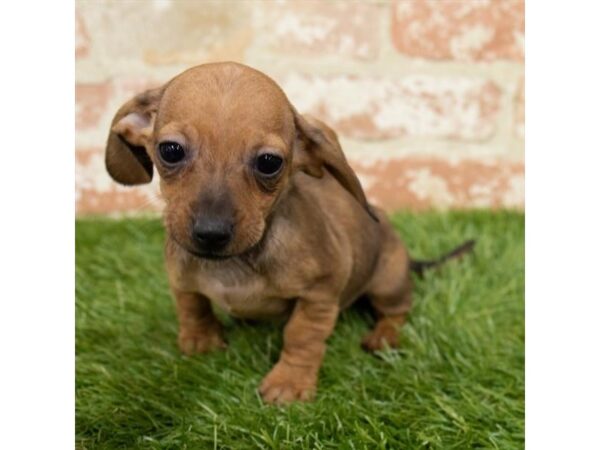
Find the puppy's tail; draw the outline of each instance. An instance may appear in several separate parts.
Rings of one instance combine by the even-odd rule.
[[[468,253],[472,252],[476,241],[472,239],[465,242],[456,248],[435,260],[410,260],[410,270],[414,272],[419,276],[422,276],[423,272],[428,269],[437,267],[449,260],[459,258]]]

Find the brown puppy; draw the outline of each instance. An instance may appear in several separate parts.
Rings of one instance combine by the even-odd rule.
[[[123,105],[114,118],[106,149],[106,166],[111,176],[120,183],[130,185],[150,182],[154,166],[160,175],[161,190],[166,203],[164,219],[167,232],[166,265],[180,323],[179,346],[186,355],[225,347],[221,326],[210,305],[218,305],[233,316],[247,318],[289,317],[284,332],[284,346],[279,361],[261,383],[260,390],[264,401],[278,403],[309,399],[315,394],[318,372],[339,312],[363,294],[368,295],[379,317],[374,329],[363,341],[364,348],[373,351],[398,344],[398,331],[411,307],[410,259],[383,212],[368,205],[358,179],[346,161],[335,133],[320,121],[299,115],[274,81],[256,70],[236,63],[216,63],[191,68],[160,88],[142,93]]]

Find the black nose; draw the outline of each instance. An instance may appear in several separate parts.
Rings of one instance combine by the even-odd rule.
[[[231,221],[217,218],[205,218],[195,221],[193,228],[193,237],[197,244],[203,249],[212,251],[221,249],[227,245],[232,238],[233,230],[233,225]]]

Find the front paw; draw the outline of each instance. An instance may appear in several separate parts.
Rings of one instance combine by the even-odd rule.
[[[399,345],[399,335],[397,327],[394,324],[383,321],[381,321],[376,324],[375,329],[362,339],[361,345],[363,349],[369,352],[374,352],[383,350],[387,348],[397,348]]]
[[[198,353],[204,353],[216,350],[226,349],[227,345],[224,341],[221,330],[181,330],[178,338],[178,342],[181,352],[187,355],[192,355]]]
[[[290,403],[294,401],[308,401],[313,399],[316,392],[317,377],[318,369],[303,367],[292,366],[282,362],[278,362],[262,381],[259,391],[264,401],[271,404],[283,404]]]

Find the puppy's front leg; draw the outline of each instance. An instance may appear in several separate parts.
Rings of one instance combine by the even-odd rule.
[[[179,334],[178,341],[180,349],[183,353],[190,355],[196,353],[201,353],[226,347],[223,337],[222,326],[214,314],[211,307],[210,302],[206,297],[196,293],[184,292],[173,289],[179,322]]]
[[[318,374],[326,348],[326,340],[332,332],[339,312],[339,305],[330,298],[326,299],[311,298],[298,300],[292,315],[284,330],[284,347],[278,362],[264,379],[259,390],[265,402],[270,403],[286,403],[296,400],[309,401],[316,392]]]

